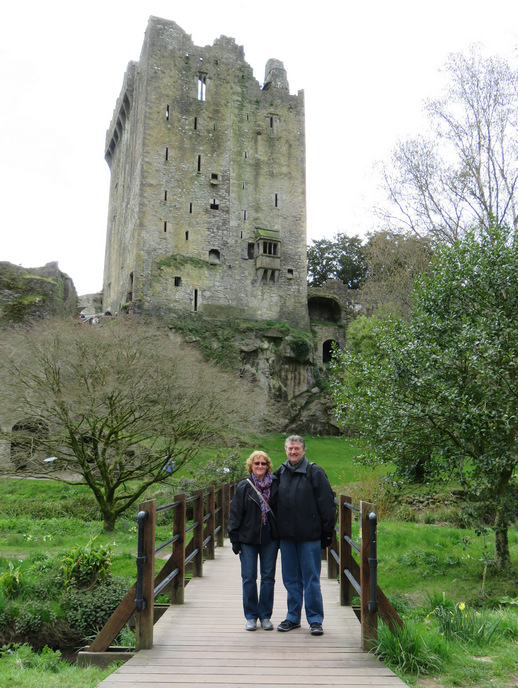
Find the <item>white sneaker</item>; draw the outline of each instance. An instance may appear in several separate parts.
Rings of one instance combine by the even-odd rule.
[[[253,619],[248,619],[246,623],[245,629],[248,631],[255,631],[257,626],[257,621]]]

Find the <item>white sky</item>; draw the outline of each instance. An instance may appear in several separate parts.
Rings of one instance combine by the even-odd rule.
[[[438,93],[438,72],[449,52],[465,51],[473,41],[482,43],[487,53],[513,56],[518,43],[518,3],[507,0],[436,0],[432,3],[414,0],[324,0],[304,3],[296,0],[256,3],[246,0],[91,0],[86,3],[56,0],[5,0],[0,9],[0,220],[1,242],[0,259],[33,268],[57,260],[61,269],[72,277],[80,295],[101,290],[110,171],[103,157],[105,136],[128,61],[138,60],[149,15],[176,21],[200,45],[212,44],[219,35],[235,37],[260,84],[264,80],[264,66],[271,56],[284,61],[292,93],[305,90],[306,110],[308,239],[331,237],[338,231],[361,235],[375,226],[371,208],[377,192],[372,162],[387,158],[398,137],[404,138],[419,129],[423,99]]]

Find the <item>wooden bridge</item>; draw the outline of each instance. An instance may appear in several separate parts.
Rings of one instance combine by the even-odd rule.
[[[354,580],[354,573],[361,578],[361,563],[365,557],[359,547],[360,565],[349,563],[351,569],[342,569],[344,550],[355,544],[343,530],[351,520],[346,516],[341,518],[336,547],[343,541],[348,546],[323,563],[321,580],[325,612],[323,636],[312,636],[304,619],[301,628],[285,633],[258,629],[254,632],[246,632],[243,612],[239,558],[233,554],[228,541],[223,542],[220,529],[219,546],[212,550],[210,558],[203,563],[202,575],[194,576],[181,595],[181,604],[172,604],[153,627],[151,640],[120,668],[99,684],[98,688],[163,688],[177,686],[196,688],[215,686],[262,688],[267,685],[273,688],[300,686],[343,686],[348,688],[402,686],[407,685],[365,649],[367,638],[376,634],[378,612],[391,610],[390,621],[398,625],[402,622],[381,593],[381,606],[369,613],[361,625],[351,606],[343,603]],[[286,596],[278,564],[273,622],[275,626],[286,617]],[[210,538],[202,524],[211,521],[210,516],[204,515],[198,522],[205,545]],[[123,622],[120,609],[106,625]],[[207,502],[213,514],[219,510],[212,496]],[[349,574],[337,576],[334,571],[336,565]],[[347,498],[339,497],[340,513]],[[365,617],[368,602],[362,599],[362,608]],[[90,649],[98,649],[102,646],[95,640]],[[373,515],[369,504],[363,516]],[[185,559],[193,558],[196,547]],[[142,633],[137,626],[137,642]],[[135,600],[135,589],[128,594]]]

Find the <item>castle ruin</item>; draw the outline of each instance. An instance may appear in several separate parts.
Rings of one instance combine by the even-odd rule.
[[[268,60],[263,87],[258,83],[234,39],[221,36],[212,46],[198,47],[175,22],[150,17],[139,62],[130,61],[107,135],[105,157],[111,169],[111,178],[102,306],[118,312],[123,307],[136,313],[164,317],[199,313],[205,317],[287,322],[290,326],[308,330],[306,258],[305,150],[304,94],[290,95],[286,71],[279,60]]]

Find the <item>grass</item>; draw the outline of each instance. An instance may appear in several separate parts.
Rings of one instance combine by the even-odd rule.
[[[323,466],[336,491],[352,495],[355,504],[361,499],[376,503],[380,519],[378,533],[379,583],[405,620],[408,637],[400,639],[388,636],[379,651],[409,685],[469,686],[507,688],[516,674],[516,645],[518,641],[518,573],[515,568],[504,576],[495,571],[488,562],[485,551],[492,548],[492,538],[477,537],[474,528],[455,527],[452,515],[462,507],[450,502],[447,508],[436,506],[423,487],[396,508],[396,495],[385,494],[383,479],[388,467],[370,468],[357,464],[358,447],[352,442],[337,438],[307,436],[307,457]],[[111,546],[113,553],[112,573],[133,583],[135,576],[136,508],[124,518],[118,519],[114,532],[104,533],[99,514],[88,488],[47,481],[0,479],[0,496],[3,506],[0,522],[0,576],[9,570],[9,561],[30,579],[30,570],[42,566],[37,557],[48,557],[53,561],[73,545],[84,545],[95,535],[99,544]],[[83,669],[69,668],[77,673],[74,678],[32,667],[15,652],[0,659],[0,685],[33,688],[38,682],[38,688],[73,685],[96,686],[103,676]],[[497,625],[490,642],[485,647],[469,639],[446,638],[439,625],[438,613],[432,613],[440,604],[445,605],[445,620],[451,622],[448,609],[458,609],[462,603],[470,617],[459,617],[468,629],[486,615],[485,637]],[[243,460],[255,449],[262,449],[270,455],[276,468],[284,459],[284,435],[253,436],[247,445],[236,449]],[[176,492],[176,474],[168,483],[155,487],[146,498],[155,495],[160,505],[169,501]],[[509,532],[511,562],[518,562],[518,529],[515,525]],[[171,536],[171,523],[161,521],[157,530],[157,543]],[[16,683],[9,672],[23,665],[24,683]],[[203,462],[215,455],[216,449],[207,447],[199,461]],[[358,523],[354,539],[358,539]]]

